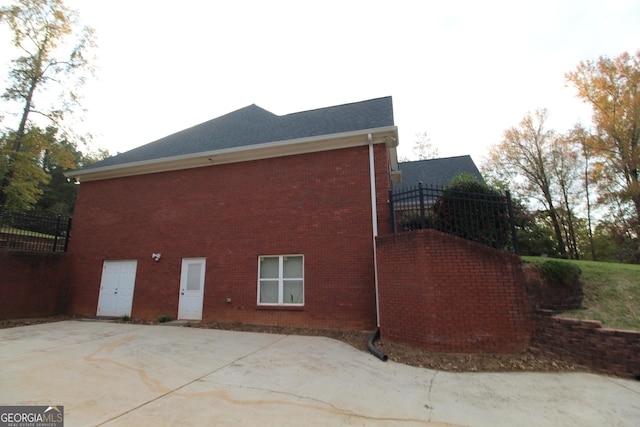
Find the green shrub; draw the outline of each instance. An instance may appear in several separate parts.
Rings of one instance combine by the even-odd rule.
[[[564,286],[566,287],[575,285],[580,279],[581,271],[579,267],[573,264],[557,261],[550,260],[540,264],[539,264],[537,268],[542,278],[546,279],[549,283]]]
[[[467,174],[462,174],[455,177],[436,202],[433,209],[436,228],[457,236],[497,248],[506,249],[510,241],[511,231],[509,213],[504,194],[499,191],[480,181],[474,176]]]
[[[158,320],[159,323],[164,323],[168,322],[172,320],[170,316],[167,316],[165,315],[158,318]]]

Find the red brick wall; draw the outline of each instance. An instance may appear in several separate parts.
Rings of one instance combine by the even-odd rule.
[[[133,318],[156,318],[162,315],[177,317],[181,260],[185,257],[207,257],[203,319],[213,321],[302,326],[368,329],[375,327],[375,306],[370,184],[368,146],[340,150],[82,183],[75,211],[70,247],[73,258],[73,283],[70,311],[75,314],[96,315],[103,260],[138,259],[138,264],[132,313]],[[305,305],[303,309],[268,309],[256,307],[258,255],[303,254],[305,258]],[[388,152],[382,144],[375,147],[379,221],[387,228]],[[152,261],[152,252],[162,253],[160,262]]]
[[[526,295],[520,257],[433,230],[420,230],[411,232],[382,236],[377,239],[381,329],[381,339],[418,346],[431,351],[450,352],[517,352],[529,347],[532,331],[531,314]]]
[[[550,316],[551,312],[547,312],[536,317],[537,323],[536,333],[533,339],[533,350],[541,354],[551,357],[557,357],[569,362],[588,367],[598,372],[631,378],[640,379],[640,332],[602,328],[602,323],[598,321],[573,319]]]
[[[47,316],[66,312],[66,303],[69,280],[69,258],[66,254],[0,250],[0,318],[18,318]]]

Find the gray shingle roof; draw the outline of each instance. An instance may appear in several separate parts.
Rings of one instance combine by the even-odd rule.
[[[419,182],[429,186],[443,186],[448,185],[452,178],[459,174],[464,172],[476,176],[483,183],[483,178],[472,159],[468,154],[463,156],[451,157],[399,163],[399,169],[402,173],[402,183],[394,185],[394,190],[403,189],[417,186]]]
[[[392,102],[391,96],[278,116],[254,104],[184,130],[131,150],[106,159],[84,169],[88,169],[131,163],[241,147],[271,142],[275,142],[390,126],[394,125]]]

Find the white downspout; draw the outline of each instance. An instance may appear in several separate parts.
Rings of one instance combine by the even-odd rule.
[[[376,317],[377,327],[380,328],[380,318],[379,303],[378,284],[377,255],[376,242],[376,237],[378,236],[377,215],[377,201],[376,190],[375,173],[374,150],[374,146],[372,142],[370,142],[369,147],[370,184],[371,194],[372,225],[373,229],[373,245],[374,267],[375,293]],[[371,141],[371,134],[369,134],[369,141]]]

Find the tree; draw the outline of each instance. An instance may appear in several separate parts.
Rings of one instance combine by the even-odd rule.
[[[407,157],[402,157],[399,161],[405,162],[413,160],[424,160],[436,158],[439,156],[439,150],[435,147],[433,145],[427,132],[425,132],[416,134],[416,139],[412,148],[412,160]]]
[[[536,110],[533,116],[530,112],[523,118],[518,127],[513,127],[505,131],[503,139],[500,143],[490,148],[487,161],[484,168],[486,175],[495,175],[497,181],[513,183],[522,199],[535,199],[542,204],[550,219],[554,231],[558,252],[562,257],[566,257],[566,248],[558,212],[553,194],[555,156],[554,147],[556,136],[553,131],[546,130],[544,126],[548,115],[546,109]]]
[[[42,193],[35,207],[36,209],[66,216],[72,216],[78,191],[78,186],[68,180],[64,174],[68,170],[86,166],[109,157],[108,151],[104,150],[100,150],[96,153],[84,153],[78,150],[77,145],[65,139],[61,139],[53,146],[63,150],[73,159],[71,167],[68,167],[68,163],[61,162],[59,158],[60,154],[53,151],[45,151],[42,157],[42,167],[51,178],[47,183],[42,183],[40,187]]]
[[[413,147],[412,151],[414,155],[419,160],[433,159],[439,156],[439,150],[435,147],[433,145],[426,131],[421,134],[416,134],[416,140]]]
[[[624,227],[614,221],[605,221],[600,222],[596,227],[594,233],[594,243],[600,260],[629,263],[640,263],[640,252],[638,249],[640,246],[640,238],[629,236]]]
[[[559,256],[555,243],[554,232],[548,216],[541,212],[528,210],[526,205],[516,197],[512,197],[512,208],[514,221],[519,249],[520,255],[539,256],[548,256],[555,257]]]
[[[565,239],[569,253],[569,257],[573,259],[580,259],[580,249],[578,243],[577,219],[575,215],[575,207],[579,204],[576,195],[580,193],[581,188],[580,166],[581,160],[579,147],[568,134],[556,138],[551,148],[552,153],[551,160],[552,171],[555,184],[554,192],[559,196],[559,207],[561,208],[556,210],[563,228]]]
[[[17,0],[17,4],[0,8],[0,22],[7,24],[12,33],[14,45],[21,54],[12,61],[12,67],[9,72],[9,84],[2,96],[7,101],[19,104],[19,122],[16,129],[6,134],[5,142],[11,140],[11,145],[7,147],[3,157],[2,177],[0,189],[0,205],[4,205],[11,201],[9,197],[11,185],[15,189],[22,187],[21,196],[21,204],[28,207],[37,201],[38,194],[36,182],[46,181],[39,172],[33,176],[21,174],[27,172],[30,168],[20,168],[20,162],[29,157],[21,156],[23,146],[28,140],[29,130],[33,125],[31,117],[34,114],[47,119],[57,127],[61,127],[66,115],[74,111],[78,107],[79,95],[76,89],[82,85],[87,72],[93,71],[87,54],[94,45],[94,36],[92,28],[78,26],[78,14],[64,6],[62,0]],[[55,106],[46,107],[36,103],[36,96],[47,92],[51,93],[55,87],[59,88],[61,97]],[[30,140],[30,151],[39,145]]]
[[[579,148],[581,154],[582,166],[582,187],[584,190],[587,221],[587,232],[589,243],[589,249],[592,260],[598,260],[594,243],[592,217],[593,206],[591,199],[591,189],[594,181],[591,167],[592,157],[592,147],[593,145],[591,141],[593,137],[590,132],[578,123],[574,128],[567,133],[566,138]]]
[[[598,158],[594,165],[599,171],[599,185],[601,194],[608,194],[614,198],[608,201],[621,204],[619,212],[630,212],[632,216],[627,222],[635,227],[635,239],[640,235],[640,56],[640,50],[633,55],[624,53],[613,59],[603,56],[594,61],[582,61],[575,71],[567,73],[565,77],[577,90],[577,96],[593,107],[593,120],[595,132],[589,143],[591,150]],[[631,210],[625,209],[626,204],[630,204]]]

